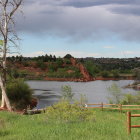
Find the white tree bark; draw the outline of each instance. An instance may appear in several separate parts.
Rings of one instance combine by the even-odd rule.
[[[1,107],[4,108],[6,106],[3,94],[2,95]]]
[[[8,98],[6,93],[6,89],[3,82],[1,75],[0,78],[0,85],[2,93],[2,102],[1,107],[5,107],[6,104],[7,109],[11,111],[12,111],[12,107],[11,106]]]
[[[7,52],[9,47],[9,42],[13,43],[15,46],[15,40],[13,40],[13,36],[14,38],[16,37],[17,39],[17,37],[13,28],[14,26],[14,21],[13,17],[16,11],[17,11],[23,0],[0,0],[0,32],[0,40],[2,37],[2,40],[3,44],[1,46],[0,51],[1,49],[1,53],[0,72],[0,86],[2,94],[2,98],[1,107],[7,107],[7,109],[11,111],[12,109],[11,105],[6,92],[6,75],[7,73],[6,68]]]

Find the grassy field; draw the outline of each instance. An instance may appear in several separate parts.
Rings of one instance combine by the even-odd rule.
[[[132,134],[128,136],[127,134],[126,123],[126,113],[122,113],[109,111],[103,111],[96,110],[95,113],[95,119],[92,121],[88,122],[66,123],[51,123],[46,121],[46,117],[45,114],[29,116],[18,115],[14,113],[4,112],[0,112],[0,140],[139,140],[140,136],[140,128],[132,129]],[[140,124],[140,118],[133,118],[133,124]]]

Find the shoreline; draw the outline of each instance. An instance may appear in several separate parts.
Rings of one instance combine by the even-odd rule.
[[[121,80],[135,80],[135,77],[131,76],[129,76],[123,77],[125,76],[117,78],[111,77],[106,78],[102,77],[98,77],[94,78],[94,77],[89,79],[79,78],[47,78],[49,77],[44,78],[44,81],[60,81],[64,82],[65,81],[80,82],[87,82],[100,80],[105,81],[112,80],[116,81]]]

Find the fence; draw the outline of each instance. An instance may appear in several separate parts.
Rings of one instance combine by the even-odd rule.
[[[85,108],[101,108],[102,111],[105,109],[120,110],[118,111],[122,112],[122,110],[140,110],[140,109],[140,105],[129,105],[115,104],[110,104],[98,103],[96,104],[85,104]],[[139,108],[125,108],[127,107],[139,107]]]
[[[131,125],[131,117],[140,117],[140,114],[131,114],[131,112],[127,112],[127,128],[128,134],[131,134],[131,128],[140,128],[140,125]]]

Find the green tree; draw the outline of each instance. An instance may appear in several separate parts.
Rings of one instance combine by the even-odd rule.
[[[63,57],[69,59],[74,57],[70,54],[67,54]]]
[[[113,77],[118,78],[119,76],[119,71],[117,70],[112,70]]]
[[[62,99],[70,101],[70,99],[71,101],[74,95],[74,93],[72,93],[72,89],[71,86],[67,85],[61,87],[62,93],[61,92],[62,96]]]
[[[110,103],[112,103],[119,104],[121,101],[123,97],[123,94],[120,88],[114,83],[115,84],[110,85],[112,86],[108,88],[109,94],[110,92],[111,97],[108,97]]]

